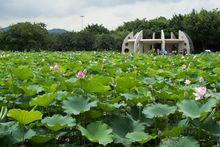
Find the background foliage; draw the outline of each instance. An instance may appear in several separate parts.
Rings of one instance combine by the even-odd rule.
[[[170,36],[170,32],[173,31],[178,36],[178,30],[183,30],[190,36],[194,43],[196,53],[202,52],[206,49],[209,49],[213,51],[219,51],[220,41],[220,13],[219,9],[215,9],[210,11],[204,10],[198,12],[194,10],[191,13],[183,15],[174,15],[171,19],[167,19],[163,17],[159,17],[151,20],[143,19],[139,19],[132,21],[126,22],[122,25],[112,31],[109,30],[102,25],[95,24],[89,25],[83,30],[79,32],[67,32],[52,34],[48,34],[45,28],[45,25],[41,23],[39,24],[24,23],[20,23],[10,26],[8,30],[0,33],[0,49],[5,50],[27,51],[34,50],[36,51],[41,50],[64,51],[69,51],[84,50],[88,51],[93,50],[116,50],[120,51],[123,40],[128,33],[132,31],[137,32],[143,29],[145,38],[151,38],[154,31],[156,34],[156,38],[160,38],[160,33],[161,29],[163,29],[167,38],[171,37]]]

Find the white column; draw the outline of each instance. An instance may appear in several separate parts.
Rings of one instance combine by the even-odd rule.
[[[152,38],[153,39],[155,39],[155,33],[154,31]],[[155,44],[152,44],[152,49],[155,49]]]
[[[162,38],[161,50],[162,52],[165,51],[165,37],[164,32],[165,31],[161,30],[161,40]]]

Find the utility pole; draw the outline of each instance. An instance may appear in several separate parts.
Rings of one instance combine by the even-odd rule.
[[[81,15],[83,16],[79,16],[81,17],[81,30],[85,29],[84,28],[84,20],[83,20],[85,16]]]

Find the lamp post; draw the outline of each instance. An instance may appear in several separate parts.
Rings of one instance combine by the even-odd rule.
[[[83,20],[85,16],[81,15],[83,16],[79,16],[81,17],[81,26],[82,24],[81,28],[83,31],[84,25],[84,20]]]

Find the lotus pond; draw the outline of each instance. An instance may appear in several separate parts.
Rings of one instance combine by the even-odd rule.
[[[40,52],[36,53],[4,52],[0,52],[0,140],[1,146],[21,145],[24,146],[150,146],[173,147],[219,146],[220,136],[220,54],[206,54],[183,56],[179,55],[171,56],[134,55],[109,52],[84,52],[80,53],[66,52]]]

